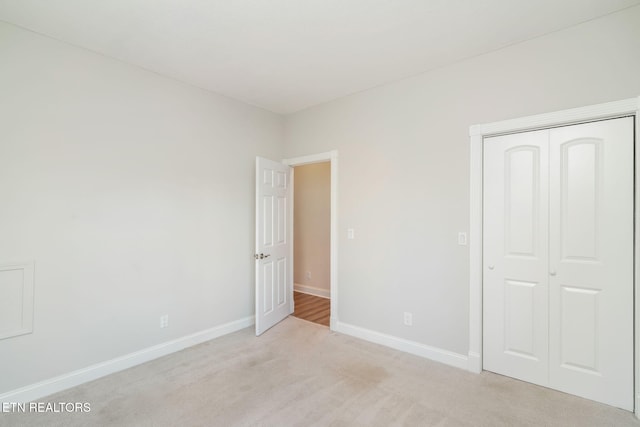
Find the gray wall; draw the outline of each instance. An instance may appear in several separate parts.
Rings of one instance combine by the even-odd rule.
[[[640,96],[640,7],[635,7],[612,15],[410,78],[350,96],[288,116],[285,123],[285,156],[295,157],[337,149],[339,153],[339,266],[338,317],[342,322],[465,355],[468,351],[468,246],[457,246],[457,232],[469,230],[469,125],[477,124]],[[404,311],[413,312],[413,327],[403,326]],[[355,228],[356,240],[346,240],[346,228]]]
[[[0,25],[0,260],[36,260],[34,333],[0,341],[0,393],[253,315],[254,311],[254,180],[256,155],[278,159],[282,157],[282,117],[5,24]],[[159,329],[159,316],[169,314],[169,328]]]

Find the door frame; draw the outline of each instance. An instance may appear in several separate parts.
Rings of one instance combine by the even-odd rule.
[[[330,162],[330,298],[331,302],[330,307],[330,330],[335,331],[338,324],[338,229],[338,150],[331,150],[333,151],[299,157],[284,159],[282,163],[292,167],[317,163]],[[291,202],[289,207],[289,211],[290,218],[293,218],[293,189],[295,185],[295,171],[292,171],[291,188]],[[293,247],[290,251],[290,258],[291,262],[289,268],[290,277],[293,277],[294,256]],[[289,235],[293,240],[293,221],[291,220],[288,231]],[[293,312],[293,302],[292,304],[291,312]]]
[[[482,316],[483,304],[482,299],[483,243],[482,226],[483,204],[483,142],[486,137],[605,119],[629,116],[635,116],[634,152],[635,156],[634,208],[636,213],[640,212],[640,175],[638,168],[640,164],[640,97],[617,101],[496,122],[470,126],[470,201],[469,256],[469,337],[468,370],[477,373],[482,372]],[[634,214],[634,375],[634,404],[636,417],[640,417],[640,281],[636,272],[640,271],[640,256],[637,250],[640,240],[640,217]]]

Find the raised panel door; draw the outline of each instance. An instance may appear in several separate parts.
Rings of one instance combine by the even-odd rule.
[[[483,361],[484,369],[543,385],[548,384],[548,337],[547,333],[548,311],[548,280],[547,273],[548,245],[547,202],[548,198],[547,169],[548,159],[547,142],[548,136],[546,131],[527,133],[486,138],[484,146],[484,239],[483,243],[484,259],[483,286]]]
[[[290,167],[274,161],[257,157],[256,162],[256,288],[256,335],[259,335],[286,317],[292,312],[293,280],[289,275],[291,236],[288,235],[291,218],[288,217],[290,196]]]
[[[633,129],[633,119],[629,117],[550,129],[550,263],[549,268],[550,338],[550,385],[557,389],[633,411]]]

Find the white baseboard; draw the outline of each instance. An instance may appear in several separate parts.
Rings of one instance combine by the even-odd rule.
[[[468,369],[469,360],[467,356],[449,351],[429,346],[412,341],[381,333],[338,321],[336,326],[335,331],[389,347],[397,350],[402,351],[429,359],[462,369]]]
[[[23,403],[33,401],[52,394],[93,380],[155,359],[245,328],[254,324],[255,320],[254,315],[198,332],[113,359],[27,386],[15,390],[0,394],[0,403],[10,402]]]
[[[330,330],[333,331],[337,332],[337,329],[340,322],[338,321],[337,317],[330,317]]]
[[[330,290],[326,289],[323,289],[315,287],[303,285],[296,283],[294,285],[294,291],[312,295],[325,298],[330,298]]]
[[[469,351],[468,356],[468,365],[467,370],[474,373],[481,373],[482,369],[482,363],[481,359],[480,354],[475,352]]]

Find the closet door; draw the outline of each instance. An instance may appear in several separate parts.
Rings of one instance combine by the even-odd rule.
[[[628,117],[484,139],[483,265],[483,364],[485,369],[633,411],[633,255],[634,175],[633,118]]]
[[[548,139],[548,130],[539,131],[487,138],[484,144],[484,204],[483,211],[484,235],[483,246],[484,262],[483,285],[483,369],[542,385],[548,384]]]
[[[550,138],[550,206],[549,311],[550,387],[633,411],[633,123],[630,117],[550,129]]]

